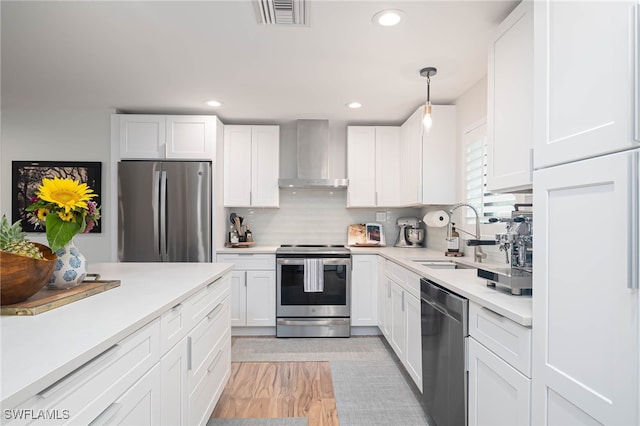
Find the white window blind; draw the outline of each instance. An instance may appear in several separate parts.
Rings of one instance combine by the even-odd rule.
[[[513,209],[513,204],[516,202],[514,194],[494,194],[486,190],[487,162],[487,147],[486,124],[482,124],[466,132],[464,136],[465,156],[465,188],[466,202],[474,206],[478,211],[481,223],[488,223],[488,218],[500,216],[508,217]],[[466,223],[474,223],[476,218],[471,209],[466,209],[465,213]]]

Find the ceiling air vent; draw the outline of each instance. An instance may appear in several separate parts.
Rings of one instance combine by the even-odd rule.
[[[306,25],[306,13],[305,0],[256,0],[256,11],[259,23],[270,25]]]

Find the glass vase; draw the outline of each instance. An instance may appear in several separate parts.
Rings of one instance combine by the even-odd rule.
[[[48,284],[48,288],[59,289],[67,289],[75,287],[81,283],[86,276],[88,267],[86,258],[75,245],[73,239],[63,247],[55,252],[58,257],[53,274]]]

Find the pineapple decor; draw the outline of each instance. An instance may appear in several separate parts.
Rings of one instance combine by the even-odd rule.
[[[4,214],[0,222],[0,250],[8,253],[40,260],[42,260],[43,256],[39,248],[25,238],[25,234],[22,229],[20,221],[15,222],[12,226]]]

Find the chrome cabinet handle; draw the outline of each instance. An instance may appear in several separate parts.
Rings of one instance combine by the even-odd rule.
[[[208,320],[210,320],[216,316],[219,312],[223,305],[222,303],[219,303],[215,308],[211,310],[209,314],[206,316]]]
[[[223,352],[223,351],[221,348],[216,356],[207,369],[207,373],[210,373],[215,367],[215,366],[217,363]]]
[[[497,317],[499,318],[496,318],[502,321],[505,318],[504,315],[498,313],[488,308],[483,306],[481,309],[485,312],[492,316]]]
[[[188,335],[187,340],[187,370],[190,371],[192,370],[192,337]]]
[[[405,310],[405,293],[403,290],[401,294],[402,295],[401,302],[401,311],[404,312]]]
[[[109,422],[122,407],[122,403],[116,403],[114,402],[107,407],[104,411],[89,424],[89,426],[105,425],[109,424]]]

